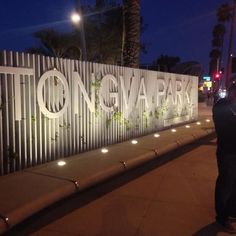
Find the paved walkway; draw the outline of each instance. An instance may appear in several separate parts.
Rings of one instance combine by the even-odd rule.
[[[46,207],[76,192],[81,191],[87,188],[114,176],[125,172],[148,161],[156,159],[169,152],[179,148],[187,144],[192,143],[214,132],[210,109],[204,106],[199,109],[201,124],[193,123],[189,127],[181,126],[176,128],[176,132],[170,129],[160,132],[160,137],[156,137],[150,135],[136,139],[139,143],[133,144],[129,141],[108,147],[108,153],[102,153],[101,150],[95,150],[65,159],[65,166],[58,166],[58,161],[49,163],[6,176],[0,178],[0,187],[1,191],[0,198],[0,213],[1,217],[0,224],[0,233],[5,232],[25,219]],[[128,213],[122,207],[122,198],[119,205],[119,201],[114,204],[109,204],[104,209],[108,209],[108,214],[104,215],[109,218],[113,214],[120,214],[120,220],[124,225],[129,226],[129,221],[135,220],[135,217],[128,217]],[[167,172],[163,170],[154,175],[150,180],[147,180],[147,191],[142,191],[141,195],[149,194],[152,188],[156,190],[158,185],[162,184],[161,180]],[[180,187],[175,184],[175,176],[168,175],[168,179],[173,180],[164,184],[162,188],[173,188],[179,191],[180,195],[170,194],[160,197],[163,199],[167,198],[181,199],[186,186],[183,186],[184,191],[181,191]],[[109,233],[109,226],[106,224],[107,233],[90,234],[88,230],[86,233],[70,234],[55,234],[51,232],[39,235],[114,235]],[[147,207],[148,202],[133,204],[130,198],[130,205],[135,212]],[[130,232],[136,227],[124,227],[130,231],[123,233],[117,229],[120,233],[115,235],[135,235]],[[182,169],[183,172],[195,167],[198,161],[193,162],[189,162],[186,167],[192,167]],[[85,222],[78,225],[84,226],[87,225],[87,229],[93,229],[95,226],[90,227],[89,222]],[[163,207],[167,207],[171,210],[168,215],[171,216],[173,208],[164,204]],[[158,206],[154,206],[160,214],[159,218],[163,217],[161,211],[158,211]],[[158,178],[156,183],[149,181],[154,178]],[[83,222],[82,218],[77,220]],[[198,169],[193,173],[198,173]],[[160,189],[159,194],[163,193]],[[98,221],[100,223],[100,214]],[[208,152],[208,148],[204,152]],[[108,222],[104,220],[101,222]],[[182,214],[180,210],[179,214]]]
[[[174,159],[158,166],[158,161],[152,161],[145,165],[130,172],[98,186],[75,196],[49,209],[36,217],[30,222],[21,228],[21,235],[42,236],[140,236],[217,236],[229,235],[221,231],[214,222],[214,188],[216,176],[217,175],[215,157],[215,140],[203,139],[200,146],[194,145],[189,145],[184,148],[186,152],[178,151],[177,156],[173,153],[162,157]],[[39,223],[37,219],[41,219]],[[190,150],[190,147],[195,149]]]

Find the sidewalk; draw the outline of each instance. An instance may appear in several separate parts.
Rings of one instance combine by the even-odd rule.
[[[48,206],[76,192],[80,191],[114,176],[122,173],[139,165],[150,160],[157,158],[162,155],[189,143],[193,142],[214,132],[213,124],[211,118],[211,108],[201,104],[199,111],[199,119],[202,124],[192,123],[187,129],[184,125],[176,128],[176,132],[172,132],[170,129],[159,132],[160,137],[154,137],[154,134],[135,139],[139,142],[137,144],[133,144],[129,141],[107,147],[108,153],[102,153],[100,149],[81,154],[64,159],[65,165],[59,166],[57,161],[38,166],[16,173],[0,177],[0,187],[1,191],[0,198],[0,234],[6,232],[8,229],[21,222],[28,217]]]

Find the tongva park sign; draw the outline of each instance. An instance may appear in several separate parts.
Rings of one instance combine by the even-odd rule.
[[[197,119],[197,93],[198,81],[197,77],[137,69],[72,60],[47,57],[20,53],[2,52],[0,62],[0,127],[2,131],[0,135],[0,173],[3,174],[59,158],[111,144],[160,130],[170,125]]]

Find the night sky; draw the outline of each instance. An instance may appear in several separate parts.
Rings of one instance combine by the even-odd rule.
[[[179,56],[182,62],[192,60],[200,62],[204,67],[206,73],[208,72],[209,54],[211,48],[212,30],[216,22],[216,9],[226,1],[222,0],[200,0],[196,1],[190,0],[174,0],[170,1],[162,0],[141,0],[141,9],[143,18],[147,28],[142,36],[142,40],[147,43],[148,54],[141,55],[141,61],[144,65],[150,63],[162,54],[166,54],[172,56]],[[71,29],[71,25],[69,20],[70,14],[73,10],[74,6],[74,0],[5,0],[1,0],[0,15],[0,49],[20,51],[37,44],[35,40],[32,36],[33,32],[43,28],[50,27],[66,31]],[[89,0],[81,0],[81,4],[92,3],[95,1]]]

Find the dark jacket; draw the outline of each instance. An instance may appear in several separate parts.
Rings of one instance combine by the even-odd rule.
[[[223,99],[218,100],[213,107],[213,118],[215,126],[215,128],[217,136],[217,154],[221,155],[230,154],[236,155],[236,104],[232,102],[228,99],[227,98],[223,98]]]

